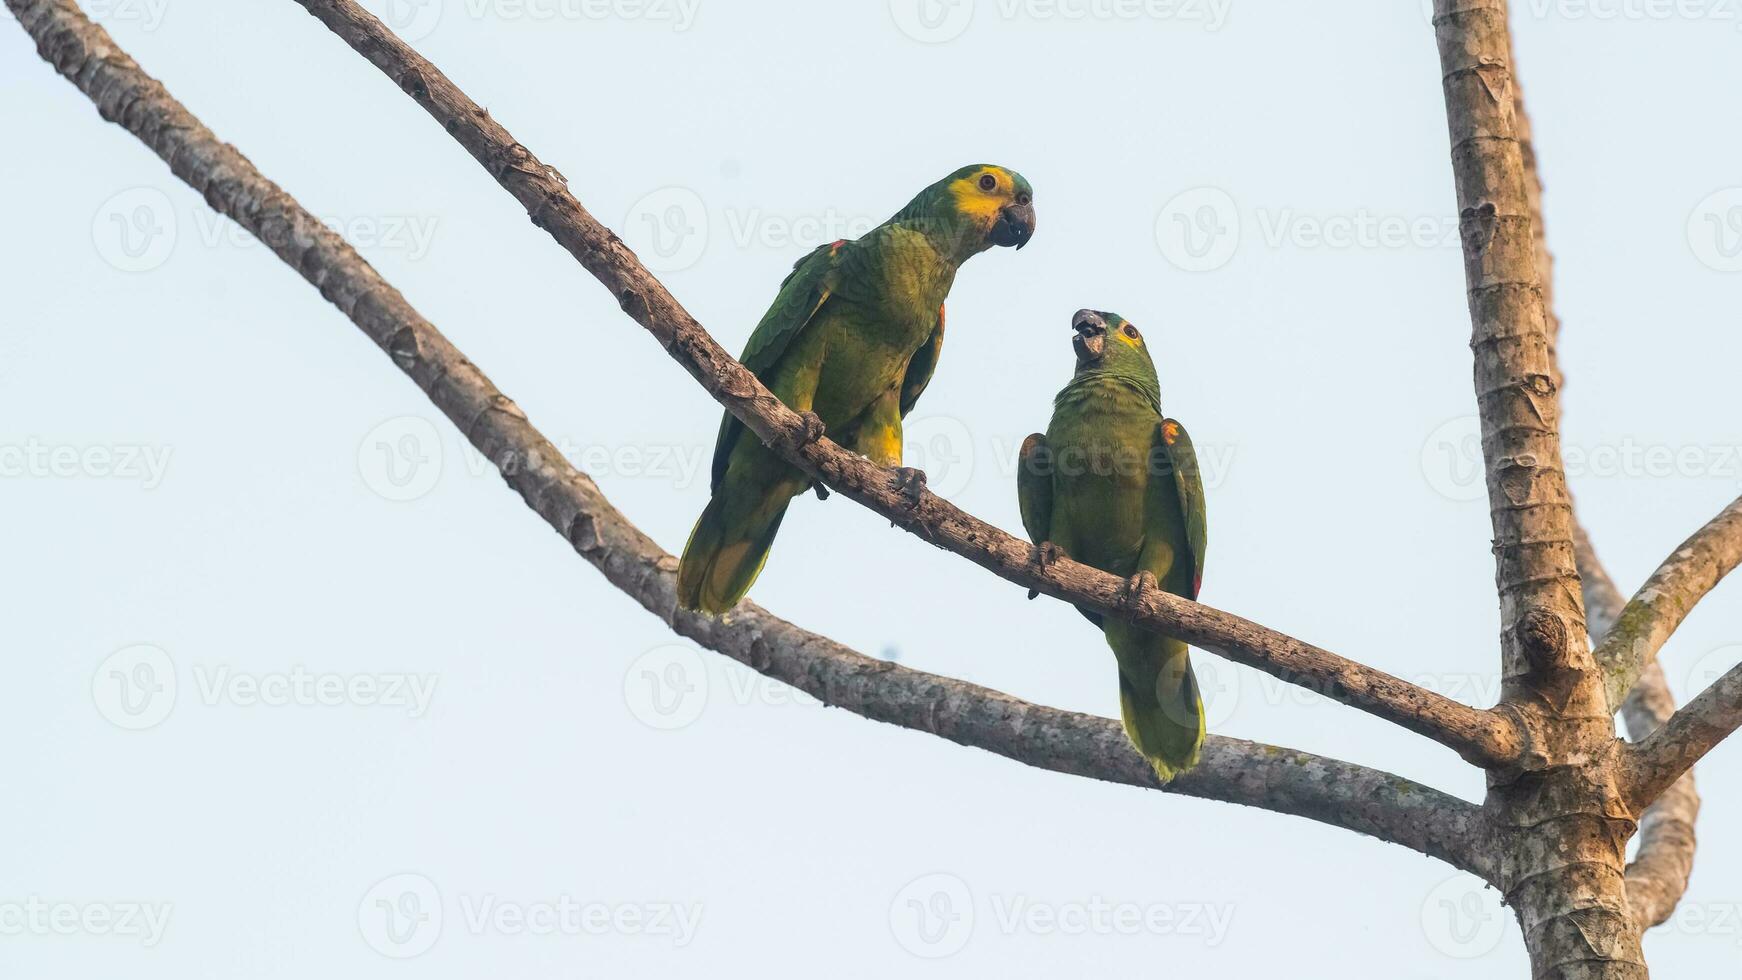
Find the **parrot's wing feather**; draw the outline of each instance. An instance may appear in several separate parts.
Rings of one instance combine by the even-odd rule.
[[[944,338],[946,317],[944,307],[940,305],[935,327],[928,339],[912,357],[905,374],[901,392],[900,411],[903,418],[909,413],[931,380],[941,354],[941,348]]]
[[[1036,432],[1027,437],[1021,447],[1017,479],[1020,515],[1025,529],[1034,543],[1038,545],[1050,539],[1053,507],[1053,492],[1051,450],[1044,435]]]
[[[1167,458],[1169,471],[1182,509],[1187,543],[1192,553],[1193,574],[1191,591],[1187,598],[1195,600],[1201,588],[1207,541],[1207,523],[1206,502],[1199,464],[1192,442],[1184,427],[1174,419],[1164,418],[1161,424],[1161,447]]]
[[[831,297],[838,255],[845,241],[839,241],[818,247],[799,261],[783,282],[773,303],[749,338],[739,361],[760,379],[766,380],[767,373],[777,365],[783,353]],[[728,411],[723,417],[717,438],[711,473],[711,488],[718,488],[742,423]]]

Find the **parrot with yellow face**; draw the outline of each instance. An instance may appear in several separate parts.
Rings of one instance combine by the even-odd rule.
[[[902,422],[928,384],[937,365],[944,334],[944,303],[962,263],[994,246],[1024,247],[1036,230],[1031,186],[1019,173],[994,165],[967,166],[924,189],[893,217],[858,239],[820,246],[798,262],[747,343],[740,361],[792,410],[816,414],[830,438],[884,466],[900,466],[903,451]],[[727,612],[745,596],[763,567],[790,500],[810,486],[810,477],[775,454],[728,412],[721,423],[713,460],[710,499],[686,543],[678,571],[678,602],[683,608],[715,615]],[[916,494],[924,475],[905,469],[903,483]]]
[[[1059,553],[1127,580],[1127,591],[1159,588],[1195,601],[1201,585],[1207,535],[1205,497],[1195,453],[1183,426],[1162,414],[1158,376],[1146,341],[1137,328],[1116,314],[1082,309],[1071,319],[1076,363],[1073,379],[1056,396],[1049,429],[1024,441],[1018,473],[1018,497],[1023,524],[1044,557]],[[1203,706],[1185,642],[1079,608],[1102,632],[1116,656],[1122,718],[1129,738],[1164,783],[1197,763],[1205,735]]]

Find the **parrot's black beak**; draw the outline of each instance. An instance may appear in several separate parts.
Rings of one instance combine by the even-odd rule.
[[[1036,225],[1036,217],[1032,202],[1007,205],[1000,212],[991,229],[990,240],[994,245],[1001,247],[1013,246],[1020,250],[1033,236]]]
[[[1077,312],[1072,318],[1072,327],[1074,332],[1073,345],[1079,364],[1089,364],[1100,361],[1104,351],[1107,333],[1107,322],[1103,315],[1095,311],[1085,309]]]

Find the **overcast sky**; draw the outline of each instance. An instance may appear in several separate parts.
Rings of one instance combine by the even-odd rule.
[[[821,707],[672,635],[575,557],[354,327],[50,70],[10,19],[0,24],[4,300],[0,321],[0,584],[11,626],[0,725],[12,750],[0,820],[0,972],[16,977],[886,977],[1123,975],[1467,978],[1527,975],[1516,924],[1476,880],[1410,851],[1295,818],[1068,778]],[[375,0],[396,25],[621,232],[720,341],[735,351],[807,246],[860,233],[958,165],[995,161],[1034,183],[1040,228],[1030,248],[976,257],[957,279],[944,363],[910,424],[908,455],[939,491],[1001,527],[1019,528],[1011,460],[1070,372],[1069,314],[1084,306],[1119,312],[1144,328],[1158,355],[1165,408],[1192,431],[1206,470],[1211,533],[1203,600],[1481,706],[1496,698],[1496,612],[1439,72],[1427,18],[1417,0],[1306,4],[1276,0],[865,0],[856,3],[515,0]],[[1568,466],[1583,517],[1624,590],[1742,489],[1733,305],[1742,280],[1742,133],[1718,107],[1742,85],[1737,9],[1722,0],[1523,0],[1516,35],[1548,187],[1548,235],[1558,258]],[[675,552],[703,504],[718,407],[417,107],[290,0],[111,0],[93,5],[118,41],[200,118],[357,245],[646,531]],[[1116,714],[1114,663],[1100,636],[1062,603],[1037,600],[843,500],[796,502],[753,597],[774,611],[867,652],[1073,710]],[[1199,653],[1213,731],[1345,757],[1479,800],[1482,778],[1441,747]],[[1699,864],[1679,918],[1645,940],[1660,976],[1709,976],[1742,958],[1741,786],[1730,746],[1705,766]],[[1701,605],[1663,656],[1681,698],[1742,657],[1733,583]]]

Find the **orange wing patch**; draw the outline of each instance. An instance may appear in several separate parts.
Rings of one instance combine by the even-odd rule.
[[[1179,424],[1173,420],[1170,419],[1163,422],[1162,432],[1165,444],[1171,447],[1177,443],[1181,430]]]

